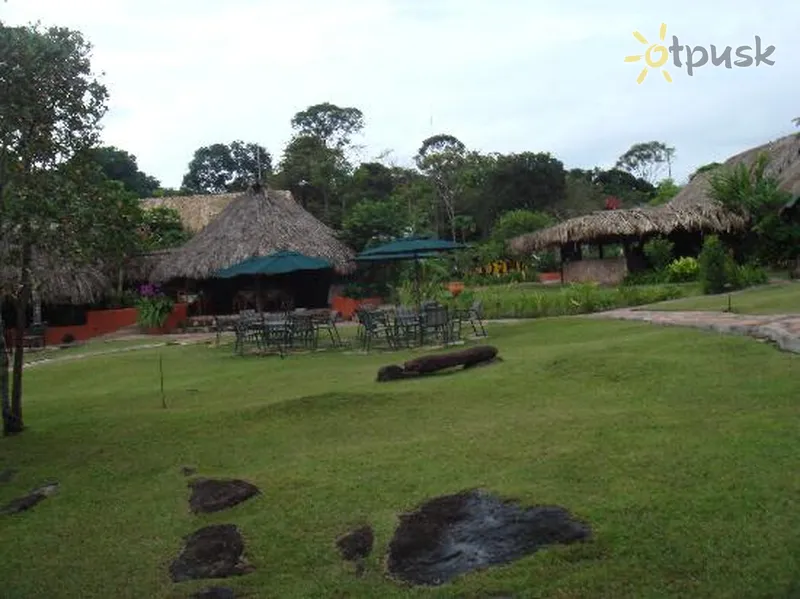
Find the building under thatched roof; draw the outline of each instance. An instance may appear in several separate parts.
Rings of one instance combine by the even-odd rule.
[[[63,259],[47,256],[41,252],[34,251],[31,272],[32,284],[40,301],[49,304],[88,304],[100,299],[110,287],[110,281],[102,271],[94,266],[77,264]],[[10,259],[10,253],[7,246],[0,244],[0,295],[15,295],[20,286],[20,270]]]
[[[152,282],[162,282],[174,279],[190,279],[199,280],[213,277],[215,273],[251,257],[268,255],[280,250],[293,250],[309,256],[323,258],[331,262],[338,272],[345,273],[353,270],[353,251],[337,239],[333,230],[317,219],[296,202],[290,192],[257,187],[229,198],[225,196],[226,205],[217,216],[184,245],[171,251],[157,265],[150,277]],[[218,205],[213,196],[200,196],[194,201]]]
[[[203,229],[221,213],[233,199],[241,194],[235,193],[226,194],[160,197],[143,199],[142,206],[146,209],[161,207],[174,209],[180,216],[183,226],[192,233],[196,233]]]
[[[656,234],[668,235],[676,231],[694,232],[699,231],[726,233],[744,229],[747,225],[746,219],[731,213],[715,202],[709,195],[711,172],[697,174],[668,204],[659,207],[595,212],[565,221],[549,228],[510,240],[509,247],[513,252],[524,254],[550,247],[572,244],[607,243],[633,237],[643,237]],[[751,166],[762,152],[766,152],[770,158],[765,174],[777,177],[783,189],[793,193],[800,193],[800,135],[794,134],[732,156],[721,167],[732,167],[740,163]]]

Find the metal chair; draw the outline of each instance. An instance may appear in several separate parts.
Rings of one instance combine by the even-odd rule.
[[[396,341],[394,337],[394,327],[389,321],[387,313],[382,311],[357,310],[356,313],[360,326],[359,336],[362,342],[362,347],[368,352],[372,345],[373,340],[383,337],[386,341],[390,349],[396,349]]]
[[[461,316],[469,322],[473,330],[474,336],[483,337],[488,336],[483,323],[483,306],[481,300],[476,300],[469,308],[461,312]]]

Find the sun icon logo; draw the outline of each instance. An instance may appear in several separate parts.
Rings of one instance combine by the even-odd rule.
[[[637,83],[640,84],[644,81],[648,73],[648,68],[658,69],[662,67],[667,61],[669,57],[668,49],[663,45],[659,44],[650,44],[640,32],[636,31],[632,33],[636,39],[644,45],[649,46],[643,55],[633,55],[625,57],[625,62],[636,62],[644,59],[646,65],[637,78]],[[665,40],[667,27],[663,22],[660,27],[659,37],[662,42]],[[671,83],[672,79],[670,75],[663,67],[661,71],[665,80]],[[658,55],[658,59],[654,59],[654,54]]]

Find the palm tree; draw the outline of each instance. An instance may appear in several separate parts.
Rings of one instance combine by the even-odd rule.
[[[797,118],[792,119],[792,121],[796,127],[800,127],[800,117],[795,117]]]

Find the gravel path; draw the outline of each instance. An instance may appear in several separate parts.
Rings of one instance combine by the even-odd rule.
[[[800,353],[800,314],[770,315],[746,315],[729,313],[693,311],[679,312],[670,312],[633,309],[622,309],[588,315],[589,318],[643,321],[665,326],[682,326],[714,331],[725,334],[734,334],[748,336],[773,342],[782,350],[794,353]]]

